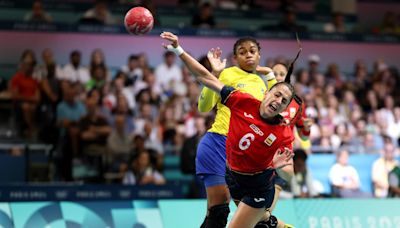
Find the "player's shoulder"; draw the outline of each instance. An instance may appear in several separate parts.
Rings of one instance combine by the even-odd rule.
[[[247,106],[252,106],[261,102],[255,98],[251,94],[244,92],[243,92],[239,90],[235,90],[234,93],[231,94],[234,95],[237,100],[240,100],[241,104],[242,102],[244,106],[249,107]]]

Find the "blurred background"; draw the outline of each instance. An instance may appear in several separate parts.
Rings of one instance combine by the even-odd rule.
[[[284,188],[275,214],[298,227],[400,227],[400,179],[399,156],[400,132],[400,2],[396,0],[211,0],[152,0],[59,0],[25,1],[0,0],[0,227],[199,227],[204,217],[206,205],[204,187],[195,175],[195,156],[197,142],[213,122],[215,113],[198,113],[197,101],[201,87],[177,57],[164,51],[159,34],[165,30],[179,35],[182,46],[208,68],[206,53],[210,48],[221,47],[229,66],[233,66],[232,47],[237,38],[252,35],[260,42],[262,56],[260,64],[271,67],[277,63],[289,64],[298,50],[295,33],[299,34],[303,49],[292,76],[296,91],[306,102],[306,115],[314,120],[309,141],[296,138],[295,179]],[[153,12],[155,27],[149,34],[140,36],[129,35],[123,25],[124,14],[133,6],[143,6]]]

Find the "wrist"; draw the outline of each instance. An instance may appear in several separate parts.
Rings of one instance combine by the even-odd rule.
[[[179,56],[183,54],[184,52],[183,48],[179,45],[177,47],[173,47],[170,43],[170,45],[167,45],[167,50],[174,52],[177,56]]]
[[[275,77],[275,76],[273,72],[272,71],[270,72],[267,74],[266,73],[266,77],[267,81],[269,81],[276,78]]]

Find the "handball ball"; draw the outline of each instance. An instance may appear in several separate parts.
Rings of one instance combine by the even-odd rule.
[[[126,13],[124,20],[125,27],[128,32],[132,34],[139,35],[145,34],[149,32],[150,32],[153,27],[154,20],[153,16],[149,10],[143,7],[135,7],[131,9]]]

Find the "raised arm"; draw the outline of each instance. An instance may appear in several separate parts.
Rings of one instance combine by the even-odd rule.
[[[217,103],[219,99],[219,95],[217,94],[212,90],[207,87],[204,87],[201,92],[198,101],[198,110],[201,112],[208,112],[212,110]],[[222,51],[218,46],[217,48],[213,48],[208,52],[207,57],[210,63],[212,69],[212,73],[215,77],[219,78],[220,75],[226,66],[226,59],[221,60],[221,57]]]
[[[178,37],[172,33],[168,32],[162,32],[160,37],[171,42],[171,44],[167,45],[163,44],[164,48],[171,51],[175,52],[189,69],[200,83],[218,93],[222,90],[224,84],[221,82],[214,76],[203,66],[195,59],[183,50],[179,45],[178,41]]]

